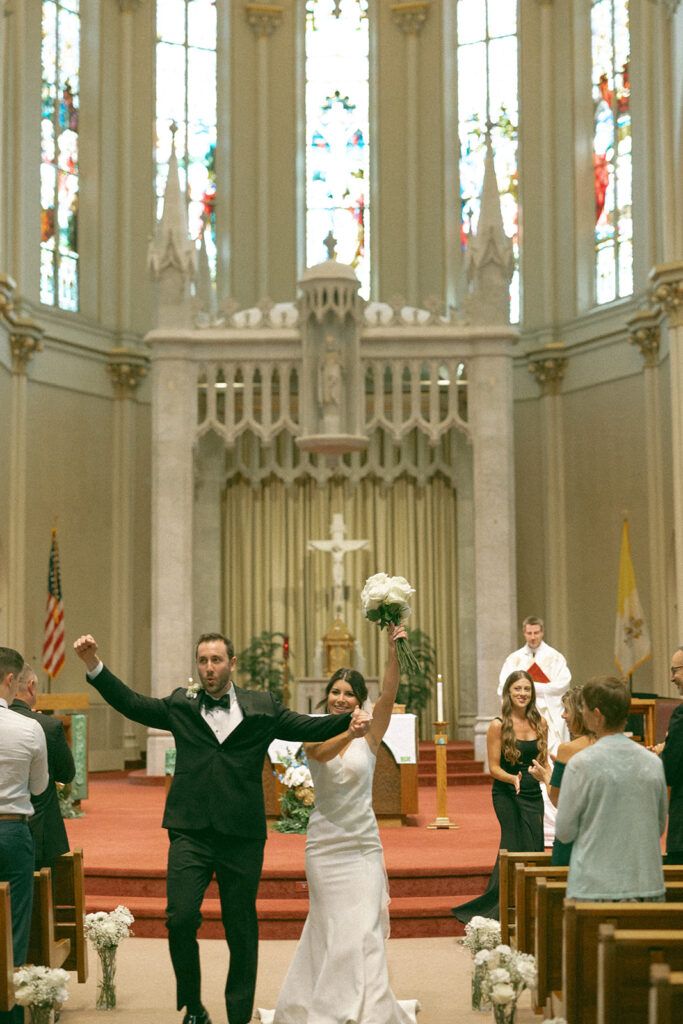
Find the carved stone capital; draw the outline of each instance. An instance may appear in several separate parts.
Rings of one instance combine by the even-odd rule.
[[[647,310],[636,314],[628,321],[627,325],[629,332],[629,342],[639,346],[646,368],[654,368],[657,364],[660,345],[660,325],[657,311]]]
[[[256,3],[246,3],[245,10],[247,21],[258,39],[266,38],[272,35],[281,24],[284,8],[279,5]]]
[[[683,326],[683,262],[655,266],[650,273],[652,298],[669,317],[672,327]]]
[[[568,358],[561,356],[545,356],[529,361],[528,370],[535,376],[544,395],[558,395],[564,372],[568,364]]]
[[[430,6],[429,0],[408,0],[404,2],[392,4],[390,8],[394,22],[399,26],[405,35],[419,35],[428,17]]]
[[[0,274],[0,316],[6,316],[12,310],[13,304],[13,296],[16,289],[16,282],[8,275],[4,275]]]
[[[147,375],[147,368],[148,360],[143,356],[125,349],[112,349],[110,353],[110,360],[107,364],[107,370],[110,374],[117,398],[124,399],[133,396],[141,379]]]
[[[27,364],[36,352],[42,351],[42,330],[32,321],[27,318],[24,322],[20,320],[12,324],[9,336],[12,358],[12,371],[16,374],[25,374]]]

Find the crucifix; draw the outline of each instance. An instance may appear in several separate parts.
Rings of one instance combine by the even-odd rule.
[[[369,547],[369,540],[344,540],[346,530],[342,513],[333,514],[330,532],[332,540],[320,541],[308,540],[307,549],[328,552],[332,555],[333,595],[334,617],[341,620],[343,614],[344,598],[344,578],[343,557],[349,552]]]

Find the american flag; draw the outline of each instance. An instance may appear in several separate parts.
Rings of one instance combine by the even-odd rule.
[[[44,634],[42,667],[51,678],[56,678],[64,663],[65,657],[64,630],[64,619],[56,528],[52,528],[52,536],[49,565],[48,584],[48,594]]]

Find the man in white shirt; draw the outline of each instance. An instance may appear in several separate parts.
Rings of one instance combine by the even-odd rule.
[[[0,880],[10,883],[14,966],[25,964],[29,940],[33,894],[34,844],[28,821],[33,813],[31,795],[38,795],[46,789],[49,779],[45,735],[37,722],[10,711],[9,706],[17,689],[17,678],[23,667],[23,657],[11,648],[0,647]],[[24,1007],[16,1006],[12,1011],[0,1012],[0,1024],[21,1024],[24,1019]]]
[[[660,839],[666,824],[668,799],[664,770],[659,757],[623,734],[631,701],[628,685],[612,677],[596,677],[585,684],[582,694],[584,723],[598,737],[596,742],[573,756],[567,764],[562,779],[556,824],[557,838],[564,843],[573,843],[567,886],[567,897],[583,900],[608,900],[622,901],[663,900],[665,895]]]
[[[548,724],[548,753],[555,756],[560,743],[570,740],[570,736],[562,715],[563,709],[562,696],[570,687],[571,675],[564,656],[544,642],[544,625],[540,618],[530,616],[524,619],[522,626],[525,642],[524,646],[509,655],[502,666],[497,693],[501,697],[505,681],[513,671],[524,670],[530,674],[534,682],[537,708]],[[554,835],[555,809],[548,797],[546,788],[542,787],[544,802],[544,835],[546,846],[552,845]]]

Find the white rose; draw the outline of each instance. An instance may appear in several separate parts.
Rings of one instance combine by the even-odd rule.
[[[489,995],[492,1002],[500,1005],[503,1004],[507,1004],[513,1001],[515,997],[515,992],[512,986],[508,984],[495,984],[492,988]]]
[[[474,964],[477,966],[482,966],[486,964],[490,960],[491,956],[491,952],[486,949],[481,949],[475,954],[474,959]]]
[[[509,972],[504,968],[495,968],[489,972],[489,977],[492,984],[507,984],[511,981]]]
[[[365,614],[369,610],[374,610],[384,603],[388,594],[390,577],[385,573],[378,573],[368,579],[365,584],[360,596],[362,608]]]
[[[388,603],[406,605],[411,595],[415,593],[415,589],[411,586],[405,578],[398,576],[389,578],[389,588],[387,596]]]

